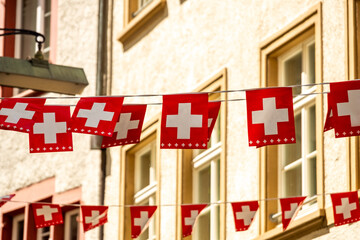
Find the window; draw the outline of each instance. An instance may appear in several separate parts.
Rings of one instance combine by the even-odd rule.
[[[37,240],[48,240],[50,237],[50,227],[43,227],[45,228],[41,228],[37,229]]]
[[[159,157],[157,153],[158,149],[158,145],[157,140],[159,131],[157,131],[158,125],[158,118],[156,121],[151,123],[143,128],[144,129],[142,134],[143,140],[139,143],[135,145],[128,145],[123,147],[123,154],[121,172],[121,195],[122,193],[121,201],[122,205],[159,205],[159,196],[160,196],[158,184],[159,182]],[[138,238],[141,240],[152,240],[159,239],[159,234],[160,220],[159,215],[160,209],[158,208],[151,220],[148,227]],[[121,239],[131,239],[131,228],[127,227],[131,225],[130,208],[123,208],[120,212],[120,233]]]
[[[124,24],[123,29],[120,33],[118,37],[119,41],[120,41],[124,44],[128,42],[128,40],[136,35],[139,35],[140,30],[150,26],[150,21],[153,23],[158,20],[163,18],[164,16],[166,4],[166,0],[124,0]]]
[[[12,226],[13,226],[12,231],[12,240],[22,240],[24,236],[24,214],[20,214],[13,217]]]
[[[45,59],[49,59],[50,48],[51,14],[51,0],[17,0],[16,27],[17,28],[32,30],[43,34],[46,38],[45,42],[42,49]],[[37,45],[34,40],[34,36],[28,35],[17,35],[15,43],[15,57],[18,58],[25,59],[28,57],[33,57],[37,49]]]
[[[180,204],[185,204],[212,203],[203,210],[199,216],[192,235],[192,239],[197,240],[206,240],[225,239],[225,205],[220,203],[225,201],[225,158],[226,146],[225,142],[226,136],[226,102],[222,102],[220,112],[210,139],[208,145],[208,149],[180,150],[180,165],[178,168],[180,180],[178,178],[178,193],[181,200]],[[204,83],[197,91],[214,92],[212,91],[226,90],[226,69],[224,69]],[[209,101],[224,100],[228,97],[224,93],[220,94],[218,93],[209,95]],[[181,222],[181,212],[179,209],[178,214],[178,221]],[[181,233],[180,225],[178,233]]]
[[[279,175],[279,180],[280,186],[279,197],[304,196],[314,196],[316,193],[316,156],[317,152],[316,148],[315,107],[315,95],[300,95],[305,94],[314,93],[316,90],[316,86],[312,87],[297,87],[293,88],[294,102],[294,108],[296,135],[296,144],[287,144],[279,146],[279,158],[280,162]],[[315,83],[315,43],[312,37],[292,49],[278,57],[279,69],[279,86],[299,85],[304,84]]]
[[[317,227],[318,229],[324,216],[324,196],[319,196],[315,194],[324,193],[323,185],[324,177],[323,152],[323,137],[322,124],[323,114],[322,109],[323,95],[311,93],[322,92],[322,86],[293,87],[293,94],[296,140],[296,144],[289,144],[269,146],[260,149],[260,199],[299,196],[308,196],[302,209],[290,227],[293,231],[282,232],[280,207],[278,201],[260,201],[260,234],[270,238],[281,234],[291,237],[291,234],[297,234],[298,237]],[[274,86],[289,86],[316,83],[322,82],[321,56],[321,2],[305,13],[283,30],[263,43],[261,49],[261,87]]]
[[[64,221],[65,227],[65,233],[64,240],[78,240],[79,238],[79,209],[75,209],[73,210],[72,210],[65,212],[65,223]]]

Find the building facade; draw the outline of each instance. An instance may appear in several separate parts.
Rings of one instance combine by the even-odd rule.
[[[203,211],[196,224],[191,239],[198,240],[233,239],[337,239],[352,238],[359,233],[358,223],[335,227],[329,193],[358,190],[360,181],[359,168],[359,141],[357,137],[335,139],[333,131],[323,132],[327,108],[327,94],[316,94],[330,91],[328,82],[345,81],[359,77],[359,0],[308,0],[234,1],[156,0],[48,1],[37,1],[38,6],[44,6],[38,32],[50,25],[50,39],[45,52],[53,63],[83,67],[90,83],[81,96],[159,94],[152,97],[127,97],[124,103],[140,103],[148,105],[140,143],[102,150],[96,149],[95,138],[74,134],[74,152],[47,154],[29,154],[27,150],[27,136],[1,130],[0,195],[17,192],[19,196],[29,196],[30,201],[110,205],[109,222],[101,229],[96,229],[84,234],[79,226],[77,239],[131,239],[131,234],[129,205],[158,205],[158,209],[148,228],[138,239],[182,239],[180,205],[191,203],[212,203]],[[215,128],[206,150],[160,150],[161,104],[161,93],[211,92],[209,100],[223,100]],[[229,90],[292,85],[311,85],[293,88],[296,136],[297,144],[267,146],[257,149],[248,146],[245,97],[244,92],[223,92]],[[79,224],[77,208],[64,209],[65,226],[35,231],[29,215],[28,204],[9,203],[2,208],[2,239],[12,239],[21,230],[22,222],[27,236],[52,236],[56,239],[71,239],[71,226]],[[235,232],[234,219],[230,202],[259,200],[260,209],[248,231]],[[282,231],[279,197],[307,196],[304,206],[286,231]],[[20,40],[1,39],[3,56],[20,57],[31,53],[22,51]],[[21,26],[16,19],[11,21],[0,19],[2,26]],[[3,89],[3,96],[20,93],[10,89]],[[53,102],[75,104],[75,100],[61,99]],[[11,6],[5,11],[15,11],[21,5]],[[18,1],[24,7],[31,8],[31,4],[25,6],[26,0]],[[29,192],[40,192],[31,199]],[[51,12],[46,6],[51,1]],[[32,15],[22,14],[23,19]],[[44,96],[58,96],[48,93]]]

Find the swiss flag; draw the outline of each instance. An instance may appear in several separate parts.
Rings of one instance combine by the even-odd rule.
[[[46,204],[35,203],[31,204],[35,221],[36,228],[41,228],[53,225],[61,224],[63,223],[63,219],[60,205],[56,204]]]
[[[103,137],[102,148],[104,148],[123,145],[137,143],[140,141],[140,138],[143,124],[147,105],[123,105],[121,111],[120,115],[115,126],[114,132],[111,137]]]
[[[331,101],[331,95],[332,94],[328,93],[328,108],[325,122],[324,127],[324,132],[328,131],[334,128],[334,120],[332,106],[330,103]]]
[[[84,231],[85,232],[99,226],[103,225],[108,222],[107,216],[108,210],[108,206],[81,206],[82,218],[83,225]]]
[[[29,133],[32,129],[36,115],[40,114],[45,103],[46,99],[44,98],[6,98],[1,100],[0,107],[0,129],[3,129]]]
[[[285,231],[293,218],[295,218],[306,197],[300,197],[284,198],[280,199],[280,202],[282,214],[282,218],[283,230]]]
[[[167,95],[163,96],[163,103],[161,127],[161,149],[207,149],[208,127],[208,94],[203,94],[193,94],[171,95]]]
[[[33,126],[33,131],[31,131],[29,135],[29,139],[30,153],[49,152],[73,151],[72,134],[68,129],[70,120],[70,106],[54,106],[46,105],[41,113]]]
[[[208,205],[206,204],[196,204],[198,205],[192,204],[194,205],[181,205],[182,223],[182,232],[183,237],[185,237],[191,235],[192,233],[193,228],[196,222],[197,218],[200,214],[203,209]]]
[[[280,88],[273,88],[253,90],[246,91],[247,117],[248,130],[249,146],[260,146],[291,143],[296,143],[295,131],[293,107],[292,88],[290,87],[282,87]]]
[[[330,83],[330,91],[331,97],[327,99],[329,99],[329,104],[333,114],[333,123],[335,130],[335,136],[336,138],[352,136],[360,136],[360,80],[354,80],[352,81]]]
[[[249,201],[245,202],[235,202],[231,203],[232,205],[235,223],[235,227],[236,231],[246,231],[250,226],[259,207],[259,205],[257,201]]]
[[[360,220],[360,211],[359,204],[358,193],[359,192],[355,191],[353,192],[349,192],[337,193],[331,194],[332,203],[333,207],[334,219],[334,226],[338,226],[358,221]]]
[[[208,102],[208,141],[209,141],[213,130],[218,116],[221,105],[221,102],[218,101]]]
[[[12,194],[8,195],[5,196],[1,197],[0,198],[0,207],[1,207],[6,203],[12,199],[15,195],[16,194]]]
[[[149,223],[151,218],[155,212],[157,208],[157,206],[132,206],[130,207],[131,219],[131,226],[132,238],[137,238],[141,233],[145,231],[148,226]]]
[[[71,129],[72,132],[88,134],[100,135],[105,136],[112,136],[115,126],[120,114],[124,98],[122,97],[86,97],[80,99],[77,104],[74,111],[72,116]]]

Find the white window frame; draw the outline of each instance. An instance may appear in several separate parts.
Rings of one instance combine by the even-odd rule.
[[[278,173],[278,193],[279,197],[285,197],[285,192],[284,181],[285,171],[293,169],[301,164],[302,168],[301,175],[302,185],[301,196],[310,196],[309,187],[308,167],[310,159],[317,156],[317,148],[313,151],[309,153],[309,147],[307,143],[309,126],[307,125],[309,109],[314,106],[316,107],[315,99],[316,95],[315,94],[307,95],[316,92],[316,86],[303,86],[301,89],[301,94],[293,97],[294,109],[294,116],[301,113],[301,154],[300,158],[285,166],[285,151],[286,145],[280,145],[278,149],[279,156]],[[311,37],[280,56],[278,58],[279,86],[286,86],[283,66],[285,61],[302,51],[302,64],[301,85],[309,84],[309,80],[307,74],[309,71],[309,65],[307,64],[308,56],[308,47],[316,42],[315,41],[314,37]],[[312,204],[317,202],[316,195],[306,198],[303,206],[296,219],[301,217],[314,211],[318,208],[317,204]],[[281,211],[271,216],[273,220],[277,219],[280,224]],[[317,184],[317,180],[315,178],[315,185]]]
[[[37,230],[37,234],[36,236],[37,240],[42,240],[42,237],[49,237],[50,240],[50,230],[51,232],[50,227],[52,226],[49,226],[49,231],[45,232],[43,232],[43,229],[45,228],[38,228]]]
[[[220,176],[217,176],[217,173],[220,172],[220,157],[222,150],[222,144],[220,139],[217,139],[218,131],[220,131],[220,127],[219,116],[215,125],[210,139],[211,147],[204,151],[199,154],[199,150],[193,150],[193,154],[197,155],[192,159],[193,169],[193,202],[198,203],[200,198],[199,193],[199,188],[202,186],[199,186],[199,172],[206,168],[210,167],[210,204],[204,209],[198,217],[210,213],[210,232],[211,240],[215,240],[219,236],[220,226],[220,218],[218,209],[220,202],[220,196],[218,195],[220,192],[219,186],[220,184]],[[201,237],[199,235],[199,228],[195,227],[193,237],[194,240],[201,240]]]
[[[76,209],[72,210],[65,212],[65,216],[64,231],[64,240],[70,240],[70,238],[71,222],[70,220],[73,215],[78,215],[76,216],[80,217],[80,211],[79,209]],[[77,239],[79,239],[80,227],[79,221],[78,224]]]
[[[140,182],[136,180],[141,177],[141,171],[140,166],[141,156],[151,151],[149,175],[149,184],[136,192],[135,191],[134,198],[134,205],[143,205],[147,203],[147,201],[149,205],[156,205],[156,193],[158,186],[156,179],[156,142],[154,141],[147,145],[142,148],[134,154],[135,173],[134,174],[134,185],[135,189],[140,188],[136,185]],[[156,232],[155,227],[156,219],[156,212],[150,222],[147,230],[148,230],[149,237],[148,240],[156,240]]]
[[[17,240],[19,236],[18,235],[18,223],[21,221],[23,221],[25,225],[25,221],[24,214],[19,214],[15,216],[14,215],[12,222],[12,235],[11,239],[13,240]],[[22,227],[25,229],[25,226]]]

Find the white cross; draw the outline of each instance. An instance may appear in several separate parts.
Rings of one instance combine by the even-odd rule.
[[[55,119],[55,113],[43,113],[43,118],[44,122],[42,123],[35,123],[33,127],[33,133],[36,134],[44,134],[44,136],[45,144],[56,143],[57,143],[57,139],[56,137],[58,133],[66,133],[67,131],[66,122],[56,122]]]
[[[284,218],[287,219],[291,219],[298,207],[298,204],[296,203],[291,203],[290,206],[291,209],[289,211],[285,211],[285,215]]]
[[[89,216],[85,217],[85,223],[88,224],[90,223],[92,226],[99,224],[100,219],[101,219],[106,216],[107,212],[106,211],[104,212],[100,215],[100,211],[96,210],[92,210],[91,212],[91,216]]]
[[[106,103],[97,103],[95,102],[92,107],[91,110],[84,109],[80,109],[77,115],[77,117],[83,118],[87,118],[85,125],[86,127],[90,127],[97,128],[99,124],[100,120],[111,121],[114,115],[114,112],[104,111],[104,110]]]
[[[265,134],[266,135],[274,135],[278,134],[278,125],[277,127],[278,122],[287,122],[289,121],[288,110],[287,108],[278,109],[276,108],[276,104],[275,97],[271,98],[263,98],[263,110],[255,111],[252,112],[252,123],[255,124],[264,124]]]
[[[120,116],[119,120],[116,124],[114,131],[114,132],[118,132],[117,133],[116,139],[118,140],[122,139],[126,139],[128,134],[128,131],[132,129],[137,129],[139,125],[140,120],[135,120],[131,121],[131,113],[121,113]]]
[[[191,210],[191,216],[187,218],[183,219],[185,220],[185,225],[193,226],[195,222],[198,215],[199,215],[199,211],[197,210]]]
[[[250,211],[250,207],[248,206],[242,206],[242,212],[236,212],[236,219],[238,220],[243,219],[245,227],[250,225],[253,218],[256,212],[257,211]]]
[[[190,129],[193,128],[201,128],[202,126],[202,115],[195,115],[191,114],[191,103],[179,103],[178,111],[178,115],[168,115],[166,119],[166,127],[176,127],[177,129],[177,138],[180,139],[190,139]]]
[[[140,214],[140,218],[134,218],[134,225],[136,226],[140,226],[142,231],[149,219],[148,214],[148,212],[146,211],[141,211]]]
[[[5,122],[10,123],[17,124],[18,122],[21,118],[28,119],[32,119],[34,114],[35,114],[35,111],[33,111],[25,110],[28,104],[29,103],[19,103],[19,102],[15,104],[14,108],[2,108],[0,111],[0,115],[6,115],[7,117],[5,121]]]
[[[36,212],[37,216],[41,216],[42,215],[44,216],[44,220],[47,221],[53,220],[52,219],[52,213],[57,213],[58,211],[58,209],[56,208],[51,208],[50,206],[46,205],[45,205],[40,209],[36,209]]]
[[[350,117],[351,127],[360,126],[360,107],[359,109],[360,101],[360,90],[348,90],[348,102],[344,103],[337,103],[337,108],[339,117],[340,116],[346,116],[350,115]]]
[[[351,218],[351,211],[356,210],[356,203],[354,202],[350,204],[349,203],[349,198],[341,198],[341,204],[340,206],[336,206],[336,214],[343,214],[343,218],[346,219]]]

